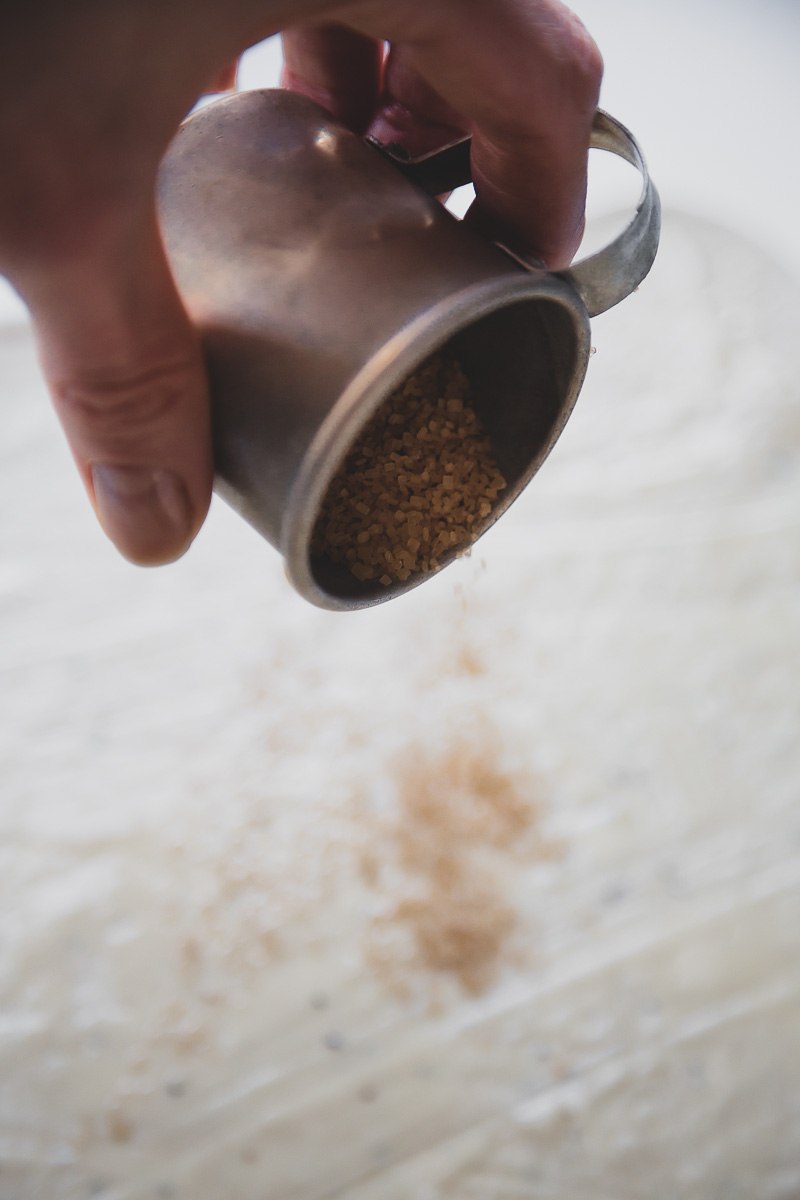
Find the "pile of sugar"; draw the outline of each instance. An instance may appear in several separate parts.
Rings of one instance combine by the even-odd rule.
[[[491,441],[471,403],[470,384],[456,359],[441,354],[433,356],[394,392],[365,427],[328,489],[312,536],[312,554],[347,567],[357,580],[389,586],[435,570],[450,556],[468,548],[483,529],[507,483],[497,465]]]
[[[501,739],[486,719],[459,733],[435,753],[418,744],[396,769],[396,814],[370,831],[360,858],[363,880],[388,902],[374,921],[368,948],[368,962],[392,989],[403,992],[420,969],[455,980],[464,990],[477,995],[490,985],[505,956],[518,920],[508,884],[511,860],[550,859],[557,850],[541,839],[537,781],[531,773],[508,766]]]

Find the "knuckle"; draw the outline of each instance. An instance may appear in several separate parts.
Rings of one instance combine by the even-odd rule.
[[[562,52],[563,56],[563,65],[569,74],[571,95],[578,108],[583,112],[593,113],[597,106],[604,69],[603,59],[597,44],[577,17],[571,14],[566,26]]]
[[[153,443],[172,417],[179,399],[185,394],[190,376],[187,364],[183,362],[165,362],[128,372],[94,372],[52,383],[54,399],[62,420],[73,435],[94,445],[101,444],[106,453],[123,452],[130,447]]]

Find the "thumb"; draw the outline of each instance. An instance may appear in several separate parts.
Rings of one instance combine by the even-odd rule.
[[[126,559],[146,566],[177,559],[189,547],[208,509],[213,474],[207,384],[199,342],[180,301],[166,259],[153,208],[102,239],[102,248],[64,258],[28,275],[20,289],[31,310],[44,373],[73,454],[102,527]]]

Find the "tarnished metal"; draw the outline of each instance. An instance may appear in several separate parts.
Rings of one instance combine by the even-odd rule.
[[[629,229],[610,248],[561,274],[526,265],[464,226],[401,172],[428,171],[427,185],[439,191],[462,180],[465,148],[449,149],[452,165],[391,163],[372,146],[340,126],[312,102],[288,91],[243,92],[202,109],[184,124],[167,155],[160,178],[160,212],[171,265],[189,312],[203,338],[211,382],[218,491],[283,554],[291,583],[311,602],[332,609],[356,609],[399,595],[422,580],[387,588],[355,580],[347,570],[311,556],[311,531],[333,475],[366,421],[391,391],[432,352],[447,343],[461,360],[476,391],[475,403],[510,486],[480,532],[496,521],[534,475],[561,433],[582,385],[589,357],[589,316],[619,301],[641,281],[653,261],[658,239],[658,202],[635,140],[604,113],[596,121],[596,142],[637,164],[645,179],[644,198]]]

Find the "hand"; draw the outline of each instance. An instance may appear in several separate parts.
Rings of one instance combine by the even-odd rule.
[[[184,115],[203,92],[230,79],[229,65],[248,45],[283,28],[287,84],[311,96],[357,130],[367,129],[384,142],[401,142],[415,155],[471,131],[477,203],[470,216],[489,233],[553,266],[565,266],[578,246],[583,226],[587,146],[602,73],[598,52],[578,21],[555,0],[159,0],[83,0],[79,6],[58,0],[6,0],[0,19],[0,155],[6,167],[0,183],[0,266],[30,307],[45,375],[79,469],[102,526],[123,554],[137,563],[160,563],[181,555],[195,536],[207,512],[213,475],[207,387],[200,346],[174,287],[160,239],[153,192],[160,159]],[[393,45],[384,64],[383,42]]]
[[[487,233],[553,268],[567,267],[578,247],[584,228],[587,152],[602,72],[600,53],[578,19],[557,0],[426,0],[404,4],[388,1],[351,6],[360,35],[338,25],[298,25],[284,33],[284,85],[312,97],[356,131],[367,132],[385,144],[400,143],[414,156],[437,149],[466,132],[472,133],[472,167],[478,202],[470,218],[481,222]],[[383,41],[391,40],[391,49],[384,63]]]

